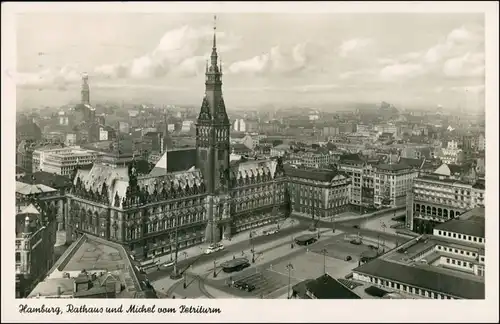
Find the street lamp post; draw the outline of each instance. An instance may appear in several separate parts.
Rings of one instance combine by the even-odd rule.
[[[321,250],[321,251],[323,255],[323,274],[326,275],[326,255],[328,252],[325,248]]]
[[[290,293],[291,277],[291,271],[294,269],[292,263],[289,262],[286,266],[286,268],[288,271],[288,286],[287,299],[289,299],[291,298]]]
[[[385,253],[385,237],[386,225],[383,221],[382,224],[382,226],[384,234],[383,241],[383,253]]]
[[[216,278],[217,276],[216,268],[216,264],[217,262],[215,258],[214,257],[213,266],[213,277]]]

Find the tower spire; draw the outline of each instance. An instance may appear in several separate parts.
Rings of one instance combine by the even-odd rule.
[[[213,28],[214,32],[213,39],[213,48],[215,51],[216,47],[216,18],[217,18],[215,14],[214,17],[214,24]]]

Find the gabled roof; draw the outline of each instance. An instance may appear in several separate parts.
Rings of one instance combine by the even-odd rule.
[[[362,298],[355,293],[327,274],[326,275],[321,276],[314,280],[310,281],[306,284],[306,289],[311,293],[318,299],[360,299]]]
[[[196,148],[187,148],[185,149],[181,149],[169,150],[165,153],[163,155],[149,174],[151,176],[158,176],[166,174],[164,173],[169,173],[189,170],[191,168],[196,165]],[[167,168],[165,171],[165,164]]]
[[[18,214],[20,215],[25,214],[29,214],[40,215],[40,213],[38,209],[32,204],[30,204],[30,205],[23,208],[21,210]]]
[[[425,159],[421,159],[405,158],[401,157],[398,162],[409,166],[415,168],[422,168],[423,164],[424,164]]]
[[[24,195],[38,194],[43,193],[56,191],[56,189],[47,186],[42,184],[29,184],[18,181],[16,181],[16,193],[18,193]]]

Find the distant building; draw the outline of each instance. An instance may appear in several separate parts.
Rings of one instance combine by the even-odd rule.
[[[73,133],[68,133],[67,135],[66,133],[66,138],[64,142],[66,146],[73,146],[77,144],[77,134]]]
[[[301,165],[312,168],[320,168],[328,166],[336,161],[336,156],[325,149],[318,149],[317,151],[295,152],[290,153],[288,159],[291,163]]]
[[[192,126],[194,125],[194,121],[190,120],[186,120],[182,122],[181,132],[187,132],[191,131]]]
[[[247,130],[246,124],[244,120],[242,119],[236,119],[233,124],[233,127],[234,131],[239,132],[246,132]]]
[[[459,219],[451,219],[435,227],[431,235],[422,235],[375,259],[361,265],[353,270],[353,279],[368,283],[387,292],[396,292],[412,298],[441,299],[485,299],[485,250],[485,221],[484,207],[477,207],[462,214]]]
[[[273,157],[282,157],[286,155],[290,150],[291,152],[290,145],[288,144],[280,144],[270,149],[270,155]]]
[[[483,133],[480,133],[478,136],[477,143],[477,147],[478,151],[485,151],[486,146],[485,137]]]
[[[24,123],[16,125],[16,140],[19,141],[38,141],[42,139],[42,132],[39,126],[31,120],[28,120],[24,122]]]
[[[70,176],[77,166],[82,166],[89,165],[95,162],[100,153],[92,150],[83,149],[78,146],[73,146],[75,147],[37,149],[33,154],[33,172],[44,171],[50,173],[66,176]]]
[[[128,123],[126,122],[119,122],[119,131],[120,133],[124,133],[128,134],[130,131],[130,127]]]

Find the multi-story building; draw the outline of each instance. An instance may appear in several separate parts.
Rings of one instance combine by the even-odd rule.
[[[35,150],[33,154],[33,166],[32,171],[34,172],[43,171],[60,175],[69,176],[73,173],[75,167],[80,166],[89,165],[95,162],[100,155],[100,153],[92,150],[83,149],[78,146],[73,147],[57,148],[43,148]]]
[[[408,228],[419,233],[432,233],[433,229],[439,224],[459,216],[466,211],[477,206],[484,206],[484,192],[485,190],[484,181],[464,181],[465,179],[461,177],[443,175],[438,173],[422,175],[414,180],[412,194],[412,198],[408,201],[406,221]]]
[[[366,206],[366,207],[374,205],[374,173],[373,164],[367,162],[364,158],[357,154],[347,154],[340,157],[339,165],[339,169],[346,173],[350,179],[351,183],[349,190],[349,201],[351,205],[356,206]]]
[[[388,293],[394,292],[407,298],[458,299],[485,299],[485,240],[484,207],[477,207],[462,214],[459,219],[452,219],[439,225],[433,230],[432,235],[425,234],[413,239],[379,257],[365,263],[353,270],[353,279],[368,283],[379,288]]]
[[[485,135],[482,133],[481,132],[478,136],[477,143],[477,147],[478,151],[485,151],[486,146],[485,139]]]
[[[375,166],[374,177],[374,204],[377,205],[396,207],[405,206],[407,202],[407,193],[411,190],[413,183],[413,179],[418,176],[418,171],[413,169],[412,167],[402,163],[390,163],[386,164],[379,164]]]
[[[59,191],[50,187],[43,185],[29,184],[16,181],[16,225],[15,229],[16,233],[15,245],[16,275],[16,296],[21,298],[26,296],[37,282],[43,277],[53,264],[54,260],[54,246],[56,239],[57,223],[64,211],[63,198]]]
[[[303,152],[290,153],[289,158],[290,162],[294,164],[298,164],[313,168],[322,168],[334,163],[336,160],[336,156],[332,154],[326,150],[319,150],[313,152],[309,151]]]
[[[247,130],[245,121],[242,119],[236,119],[233,124],[233,127],[234,131],[241,132],[246,132]]]
[[[291,207],[291,212],[310,216],[314,219],[332,217],[349,209],[349,192],[350,180],[348,176],[337,170],[329,170],[291,166],[285,166],[285,172],[287,179],[287,186]]]
[[[167,151],[148,176],[139,176],[134,159],[126,163],[128,167],[112,163],[96,163],[91,170],[78,170],[74,179],[72,192],[69,196],[70,214],[71,219],[67,224],[74,224],[68,230],[67,238],[74,239],[78,236],[87,233],[124,245],[138,258],[149,258],[174,251],[204,242],[217,242],[224,237],[229,238],[234,233],[275,221],[286,215],[288,206],[285,197],[285,177],[281,161],[264,160],[243,162],[230,164],[230,124],[222,95],[222,72],[218,63],[215,34],[210,64],[207,68],[205,82],[206,90],[196,124],[196,150],[186,150],[174,159],[182,162],[183,170],[169,171],[169,157]]]
[[[443,163],[450,164],[459,164],[462,158],[461,153],[462,155],[462,149],[458,148],[458,144],[456,141],[452,140],[447,143],[447,147],[446,148],[442,148],[439,157]]]

